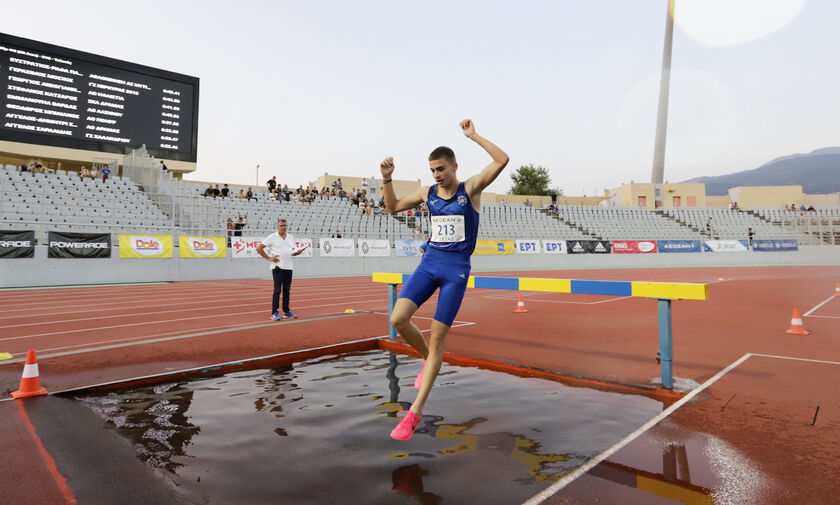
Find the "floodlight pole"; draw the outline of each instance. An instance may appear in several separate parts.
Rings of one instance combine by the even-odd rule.
[[[668,111],[673,33],[675,0],[667,0],[667,5],[665,39],[663,53],[657,121],[651,181],[654,185],[654,194],[655,208],[660,208],[663,204],[662,186],[664,175],[664,164],[666,140]]]

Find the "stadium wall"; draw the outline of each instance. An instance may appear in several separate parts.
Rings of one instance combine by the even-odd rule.
[[[0,259],[0,288],[102,284],[256,278],[271,279],[268,263],[262,259],[198,259],[177,257],[162,259],[121,259],[117,248],[113,247],[111,259],[47,259],[47,246],[36,246],[34,259]],[[633,268],[798,265],[840,265],[840,248],[831,246],[802,246],[798,251],[776,252],[652,254],[611,254],[551,255],[547,254],[492,256],[473,256],[473,272],[617,268]],[[368,275],[376,271],[411,273],[419,262],[418,257],[379,257],[321,258],[318,249],[314,249],[315,258],[295,258],[295,277],[323,277]]]

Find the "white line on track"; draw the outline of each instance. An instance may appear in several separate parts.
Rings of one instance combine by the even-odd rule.
[[[823,361],[819,360],[772,355],[747,353],[666,409],[620,441],[562,478],[525,502],[521,505],[537,505],[552,497],[565,487],[616,452],[630,443],[681,407],[742,363],[751,357],[758,357],[782,359],[840,365],[840,362]]]
[[[143,322],[92,328],[86,328],[56,332],[43,333],[0,338],[0,341],[4,341],[17,340],[45,336],[59,335],[66,334],[129,327],[160,324],[201,319],[238,316],[269,312],[263,309],[258,311],[240,312],[220,314],[206,315],[168,320],[150,321]],[[352,302],[339,302],[337,303],[305,306],[297,308],[302,309],[340,305],[346,305]],[[377,299],[365,300],[368,302],[382,303],[382,299],[376,298]],[[360,303],[363,301],[356,301],[355,303]]]
[[[805,313],[802,317],[806,317],[824,305],[828,302],[835,298],[834,296],[830,296],[830,297],[811,309],[811,310]]]
[[[157,295],[145,293],[150,296],[131,296],[130,300],[127,295],[125,300],[114,302],[101,302],[97,301],[102,295],[97,294],[95,298],[91,297],[96,301],[98,307],[114,305],[134,304],[145,301],[157,302],[170,300],[175,301],[187,299],[227,299],[246,294],[261,294],[265,296],[271,296],[271,289],[262,290],[248,289],[237,291],[221,291],[208,295],[206,289],[200,290],[178,291],[169,291]],[[16,309],[0,310],[0,313],[16,313],[22,310],[43,310],[44,306],[54,307],[65,302],[76,304],[80,299],[87,299],[77,295],[66,299],[56,299],[52,298],[46,301],[24,303],[19,300],[14,301]],[[330,290],[325,289],[313,290],[295,288],[295,295],[320,294],[330,294],[336,292],[335,286]],[[376,286],[360,287],[345,286],[340,288],[338,292],[346,292],[350,289],[354,292],[382,292]],[[38,300],[45,300],[41,296]]]
[[[526,299],[528,303],[535,302],[553,303],[572,304],[586,304],[588,305],[605,303],[620,300],[633,298],[628,296],[623,296],[609,299],[589,302],[556,300],[546,300],[527,297]],[[484,296],[485,299],[501,299],[508,300],[515,299],[517,295],[512,295],[510,296]]]
[[[245,303],[243,304],[225,304],[217,306],[208,305],[204,305],[200,307],[189,307],[162,311],[144,312],[133,312],[110,315],[71,319],[66,319],[9,325],[4,326],[4,328],[10,328],[63,323],[97,320],[102,319],[121,318],[162,314],[190,311],[203,311],[217,309],[229,309],[239,307],[253,307],[256,303]],[[371,295],[350,295],[342,297],[346,303],[351,304],[357,301],[361,302],[372,301],[372,299],[358,300],[351,300],[353,299]],[[305,302],[322,299],[324,297],[312,298],[306,298],[300,299],[296,297],[295,302]],[[79,311],[72,311],[70,312],[50,312],[42,315],[47,316],[68,313],[76,313]],[[243,299],[262,300],[265,304],[265,297]],[[195,303],[208,303],[206,302],[185,302],[184,305]],[[7,316],[0,319],[7,319],[12,318],[12,316]],[[227,298],[219,301],[230,301]],[[244,301],[241,298],[236,301]],[[380,300],[379,296],[375,300]]]
[[[840,319],[840,316],[833,316],[815,315],[811,315],[807,317],[816,318],[825,318]]]

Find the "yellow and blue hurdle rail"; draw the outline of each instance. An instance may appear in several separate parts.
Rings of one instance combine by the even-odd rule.
[[[566,279],[469,276],[467,288],[493,289],[517,291],[526,291],[635,297],[658,299],[659,337],[659,357],[661,366],[663,388],[673,389],[673,340],[671,306],[672,300],[709,300],[709,285],[700,283],[679,283],[655,282]],[[389,284],[389,336],[396,339],[396,330],[390,323],[390,318],[397,299],[397,285],[406,283],[411,274],[389,273],[372,273],[372,282]]]

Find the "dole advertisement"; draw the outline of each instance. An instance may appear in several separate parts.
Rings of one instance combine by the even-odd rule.
[[[182,258],[224,258],[227,254],[226,242],[225,237],[213,236],[185,236],[181,235],[179,238],[179,256]]]
[[[171,258],[173,254],[173,235],[143,235],[119,234],[119,258]]]

